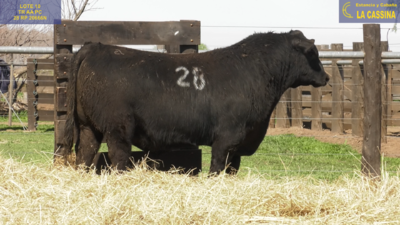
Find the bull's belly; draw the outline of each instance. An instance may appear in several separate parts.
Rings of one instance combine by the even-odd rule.
[[[155,138],[148,135],[135,133],[135,134],[132,140],[132,145],[136,146],[144,151],[166,151],[173,150],[196,149],[200,145],[207,145],[211,146],[211,141],[198,140],[194,140],[188,137],[186,138],[168,138],[167,140],[163,138]]]

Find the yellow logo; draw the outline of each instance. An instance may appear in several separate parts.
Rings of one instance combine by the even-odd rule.
[[[350,15],[352,14],[347,13],[347,11],[346,11],[349,6],[350,6],[350,2],[348,2],[344,4],[342,8],[342,12],[345,17],[350,18],[354,18]]]

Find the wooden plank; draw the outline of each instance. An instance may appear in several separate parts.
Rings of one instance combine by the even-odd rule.
[[[36,88],[34,84],[33,83],[34,78],[35,80],[35,76],[33,71],[34,69],[34,65],[32,64],[28,64],[27,67],[27,80],[26,84],[28,99],[28,130],[32,131],[36,130],[35,124],[36,122],[36,117],[34,116],[35,108],[33,102],[36,101],[36,97],[33,94]]]
[[[57,110],[58,112],[62,112],[67,111],[67,99],[66,88],[64,87],[57,87]]]
[[[67,79],[71,70],[71,61],[73,57],[73,54],[57,54],[55,58],[56,63],[55,70],[55,74],[57,74],[57,79]]]
[[[322,106],[321,102],[322,98],[322,92],[321,88],[312,88],[311,93],[311,100],[312,100],[311,104],[312,114],[312,118],[311,129],[317,131],[322,130]]]
[[[272,113],[270,119],[269,124],[269,128],[275,128],[276,111],[276,108],[275,108]]]
[[[392,93],[391,91],[392,95],[400,95],[400,85],[398,84],[393,84],[392,87]]]
[[[392,75],[393,79],[400,79],[400,70],[393,69],[393,73],[392,71],[393,74]]]
[[[37,62],[43,64],[53,64],[54,63],[54,59],[37,59]]]
[[[335,119],[332,123],[332,132],[340,133],[340,134],[344,132],[343,122],[344,112],[344,107],[343,103],[344,99],[343,86],[342,66],[337,64],[337,60],[332,60],[332,84],[333,82],[332,91],[332,115]],[[332,44],[330,49],[333,49],[337,51],[342,51],[343,49],[343,44]]]
[[[393,65],[390,65],[388,73],[387,82],[387,118],[387,126],[392,126],[391,122],[392,114],[392,105],[393,101],[392,88],[392,79],[393,69]]]
[[[43,64],[38,63],[36,67],[35,66],[36,70],[50,70],[54,69],[54,65],[53,63]],[[28,62],[27,65],[31,64],[34,65],[33,62]]]
[[[387,121],[386,119],[388,115],[388,108],[387,100],[388,90],[387,86],[388,80],[388,66],[385,64],[381,64],[381,72],[382,76],[381,81],[381,96],[382,106],[381,104],[382,109],[381,136],[381,142],[386,143],[387,143],[387,137],[386,139],[387,131]],[[387,41],[382,41],[381,44],[381,52],[388,51],[388,45]]]
[[[360,66],[358,62],[359,60],[355,59],[352,63],[353,67],[353,77],[352,82],[353,80],[352,95],[351,109],[352,115],[352,135],[355,136],[362,136],[363,134],[363,120],[362,122],[363,114],[363,98],[364,94],[363,89],[363,78],[361,68],[362,70],[362,66]],[[346,103],[344,107],[346,108]]]
[[[39,104],[41,103],[37,104],[36,108],[38,109],[36,110],[43,110],[50,111],[54,111],[54,104]],[[53,116],[55,115],[53,114],[52,114]]]
[[[173,44],[180,45],[200,45],[200,21],[179,21],[157,22],[143,22],[121,21],[77,21],[63,20],[60,25],[55,25],[55,31],[57,34],[55,37],[55,45],[82,45],[89,40],[93,42],[100,42],[104,44],[119,45],[146,45],[150,44],[165,45],[169,45]]]
[[[44,86],[49,86],[54,87],[54,77],[52,76],[39,76],[36,78],[37,84],[37,86],[43,87]]]
[[[54,107],[55,109],[53,113],[55,123],[54,138],[54,162],[58,161],[57,159],[64,161],[66,163],[74,164],[75,162],[72,156],[72,152],[68,152],[69,155],[66,155],[63,159],[59,157],[60,153],[64,154],[65,150],[62,145],[62,140],[64,136],[64,129],[66,116],[66,112],[57,112],[57,107]],[[54,55],[56,56],[62,54],[72,54],[72,44],[64,45],[59,45],[57,40],[60,40],[60,35],[66,30],[61,29],[60,25],[54,25]],[[58,79],[60,75],[57,69],[54,69],[54,90],[61,87],[67,87],[67,79]],[[85,31],[87,35],[90,34],[89,38],[86,36],[83,37],[84,39],[87,38],[85,41],[91,40],[93,41],[92,37],[98,33],[91,33],[92,31],[88,33]],[[56,68],[58,63],[56,57],[54,57],[54,67]],[[54,100],[54,104],[57,105],[57,95],[54,95],[55,99]],[[74,34],[77,36],[80,36],[79,32]],[[71,20],[69,23],[70,24],[74,23]],[[73,26],[69,26],[68,29],[71,27]]]
[[[291,107],[292,125],[294,127],[301,127],[303,126],[302,117],[302,96],[300,87],[296,88],[292,88],[290,89],[291,97]]]
[[[37,104],[54,104],[54,95],[52,94],[38,94],[38,98],[33,97],[33,93],[28,99],[28,100],[32,101],[32,105],[35,100]]]
[[[46,76],[51,76],[53,77],[54,75],[54,68],[50,70],[38,70],[36,71],[36,75],[37,77]],[[55,78],[51,78],[53,79]]]
[[[303,109],[303,121],[312,122],[312,110],[308,108],[309,109]],[[321,118],[322,123],[327,123],[327,122],[331,123],[334,119],[331,115],[322,114],[322,120]],[[345,117],[344,124],[351,125],[351,115],[345,115]]]
[[[42,87],[36,87],[36,89],[37,93],[50,94],[54,94],[54,87],[52,86],[46,86]],[[54,81],[53,84],[54,86]]]
[[[382,116],[381,85],[376,85],[381,83],[382,77],[381,64],[380,31],[380,24],[363,24],[364,44],[364,50],[365,54],[364,61],[364,106],[365,104],[364,113],[364,128],[365,128],[363,141],[362,154],[362,172],[371,177],[380,176],[381,170],[380,172],[381,163],[380,159],[381,141],[381,122]]]
[[[359,65],[359,59],[353,59],[352,62],[352,79],[353,83],[352,92],[352,136],[363,136],[363,121],[364,95],[363,82],[364,84],[363,71],[363,65]],[[364,51],[364,42],[353,42],[353,51]]]
[[[65,120],[57,120],[59,121],[55,121],[55,126],[54,131],[59,135],[55,136],[55,141],[56,145],[62,146],[61,145],[63,144],[64,130],[65,124]]]
[[[276,107],[276,127],[279,128],[289,128],[290,126],[288,107],[290,99],[290,89],[286,91],[285,91]]]
[[[37,111],[38,115],[38,121],[54,121],[54,111],[39,110]]]
[[[397,114],[397,112],[400,112],[400,102],[396,101],[395,101],[391,103],[391,109],[393,112],[393,114]]]
[[[326,86],[322,87],[320,87],[323,94],[327,93],[332,92],[332,87],[333,86],[329,85],[329,81],[328,84]],[[307,91],[311,92],[311,91],[313,87],[310,85],[308,86],[302,86],[298,87],[302,90],[300,91]]]
[[[321,107],[322,112],[332,112],[332,99],[326,100],[326,98],[322,98]],[[344,112],[352,112],[352,102],[346,101],[343,104],[344,108]],[[312,106],[312,101],[311,103],[309,99],[307,102],[303,95],[302,107],[307,107],[307,108]]]

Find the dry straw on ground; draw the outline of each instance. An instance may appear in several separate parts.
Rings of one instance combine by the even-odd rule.
[[[356,172],[353,178],[344,177],[334,182],[317,181],[310,178],[288,178],[272,179],[256,174],[243,177],[221,176],[209,179],[205,174],[198,177],[151,171],[141,168],[122,174],[109,174],[97,175],[92,171],[88,173],[70,168],[46,168],[31,164],[25,164],[0,158],[0,224],[178,224],[257,224],[262,223],[285,224],[373,224],[395,224],[400,223],[400,177],[383,177],[381,181],[375,183],[362,178]]]

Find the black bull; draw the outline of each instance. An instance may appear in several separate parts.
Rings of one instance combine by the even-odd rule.
[[[161,151],[167,149],[201,145],[212,146],[212,155],[210,171],[219,173],[228,165],[237,170],[240,164],[240,157],[254,154],[266,133],[271,114],[283,93],[290,87],[294,88],[303,85],[324,86],[329,79],[322,66],[313,40],[306,39],[301,31],[291,31],[287,33],[264,33],[254,34],[232,46],[199,54],[166,54],[146,52],[114,46],[98,44],[86,44],[74,57],[67,95],[68,113],[65,130],[64,145],[60,153],[67,156],[70,152],[73,144],[74,127],[78,128],[78,139],[75,147],[77,164],[91,165],[103,139],[107,142],[109,154],[113,166],[120,170],[126,169],[132,144],[145,151]]]

